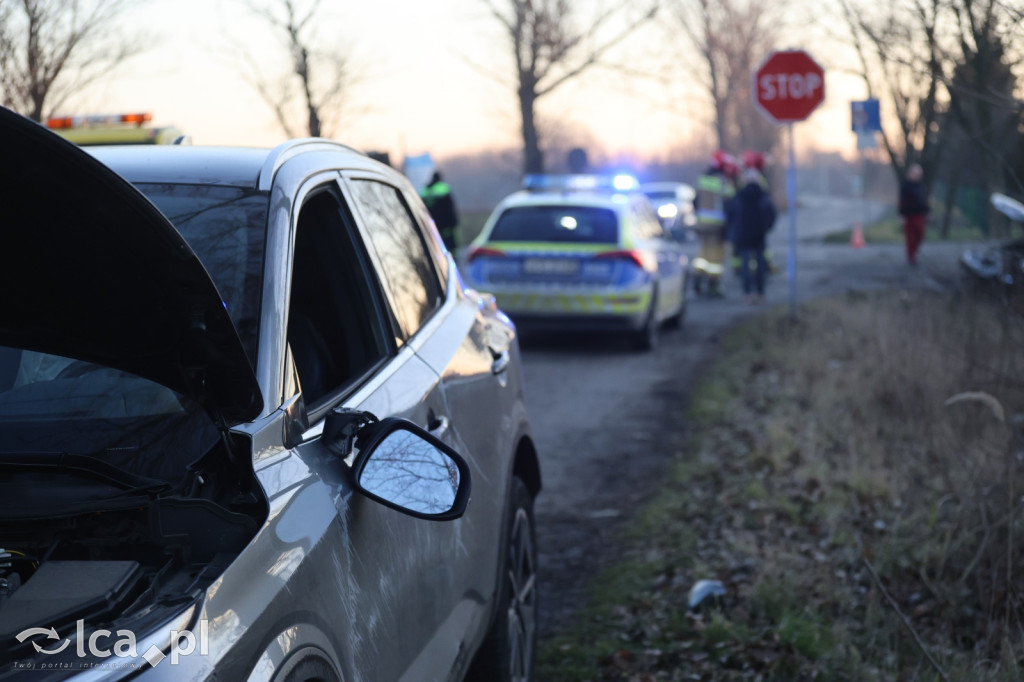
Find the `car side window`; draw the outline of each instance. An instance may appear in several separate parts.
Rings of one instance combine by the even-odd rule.
[[[370,180],[356,179],[351,181],[351,188],[384,277],[386,293],[399,325],[399,340],[406,340],[412,337],[443,301],[443,292],[419,228],[397,189],[383,183]]]
[[[632,212],[631,221],[634,223],[637,235],[643,239],[655,239],[662,235],[663,230],[652,209],[647,206],[637,205]]]
[[[390,353],[390,341],[374,290],[374,277],[352,221],[338,195],[330,185],[310,193],[299,213],[296,232],[287,334],[306,407],[338,394],[340,390],[367,373]]]
[[[448,253],[442,242],[439,234],[428,211],[420,198],[415,194],[411,196],[407,193],[405,197],[407,203],[418,218],[418,222],[423,233],[427,235],[427,246],[440,279],[442,297],[446,296],[449,273]]]
[[[624,213],[622,219],[630,231],[634,238],[643,240],[648,238],[646,227],[644,222],[641,216],[636,209],[632,207]]]

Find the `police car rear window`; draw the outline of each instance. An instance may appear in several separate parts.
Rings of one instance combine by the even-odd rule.
[[[498,219],[490,235],[490,241],[519,242],[605,243],[618,243],[618,221],[615,211],[599,207],[546,205],[513,207],[504,211]]]

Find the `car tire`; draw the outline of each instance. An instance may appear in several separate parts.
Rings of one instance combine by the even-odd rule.
[[[329,664],[319,657],[309,656],[297,663],[292,664],[290,670],[283,682],[340,682],[340,678]]]
[[[682,288],[682,292],[681,301],[679,309],[676,313],[666,320],[665,325],[666,329],[679,330],[683,325],[687,309],[687,293],[689,284],[687,278],[684,277]]]
[[[657,345],[659,329],[659,323],[657,319],[657,296],[652,297],[650,307],[643,327],[639,330],[633,333],[632,340],[634,349],[641,351],[652,351]]]
[[[504,569],[499,576],[498,597],[494,621],[486,638],[476,655],[466,680],[472,682],[528,682],[532,676],[537,642],[536,541],[532,497],[525,483],[517,477],[513,479],[505,523],[503,558]]]

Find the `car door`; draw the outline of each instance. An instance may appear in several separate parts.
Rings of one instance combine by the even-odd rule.
[[[659,297],[658,302],[658,318],[663,319],[676,313],[683,306],[685,279],[685,269],[686,259],[679,244],[665,231],[657,217],[649,205],[637,203],[634,207],[630,221],[634,228],[636,237],[642,248],[656,256],[658,268],[657,275]]]
[[[518,352],[513,328],[490,300],[462,289],[453,267],[447,282],[438,276],[447,263],[430,257],[436,250],[430,248],[432,240],[437,240],[423,205],[415,196],[376,182],[371,175],[349,177],[348,182],[353,192],[375,197],[387,210],[377,225],[381,230],[374,239],[386,270],[391,268],[386,261],[416,261],[414,269],[431,282],[439,282],[444,292],[443,302],[408,341],[422,359],[439,374],[451,421],[444,438],[470,461],[476,487],[472,505],[462,520],[462,534],[471,557],[463,572],[467,593],[492,594],[496,586],[502,522],[516,439],[526,428],[526,415],[521,389]],[[487,609],[480,609],[476,616],[487,618]],[[395,239],[384,238],[384,234],[393,234]]]
[[[451,524],[432,524],[428,530],[436,536],[434,544],[452,548],[448,556],[440,559],[435,571],[444,570],[447,582],[444,591],[436,591],[439,609],[435,616],[441,621],[425,651],[457,653],[459,666],[469,653],[465,640],[467,633],[476,631],[486,611],[486,603],[480,603],[481,586],[493,585],[493,577],[485,577],[497,573],[493,558],[478,556],[482,548],[496,548],[495,536],[486,534],[485,529],[494,532],[500,526],[484,522],[493,518],[494,495],[490,488],[497,481],[490,473],[494,458],[481,459],[481,447],[462,438],[465,429],[458,428],[441,377],[449,363],[461,364],[469,374],[477,371],[472,354],[478,357],[488,352],[475,347],[469,340],[475,307],[457,296],[452,282],[444,282],[432,257],[432,250],[410,209],[401,188],[390,182],[388,178],[371,172],[347,173],[344,184],[352,205],[358,213],[361,234],[369,247],[371,260],[379,274],[393,318],[396,344],[430,369],[435,382],[430,394],[431,407],[419,424],[463,454],[468,461],[475,492],[465,515]],[[485,570],[487,559],[496,570]],[[422,666],[417,664],[416,671],[422,676]]]
[[[408,516],[352,492],[341,463],[321,437],[325,419],[337,406],[367,411],[382,419],[391,416],[406,418],[418,424],[445,423],[447,415],[438,375],[403,341],[379,274],[357,224],[360,214],[342,193],[336,172],[307,183],[299,194],[293,251],[287,337],[310,426],[297,450],[308,462],[327,462],[325,480],[333,491],[338,522],[334,531],[337,590],[342,603],[326,609],[347,620],[349,669],[355,679],[446,679],[459,656],[459,638],[447,631],[456,603],[456,577],[453,568],[463,550],[459,541],[459,522],[430,522]]]

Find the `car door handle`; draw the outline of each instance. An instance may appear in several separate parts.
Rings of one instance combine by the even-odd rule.
[[[491,369],[492,373],[496,375],[499,375],[506,371],[510,363],[511,358],[508,350],[507,349],[497,353],[491,353],[494,357]]]
[[[449,420],[446,416],[442,415],[429,419],[428,421],[427,430],[430,435],[441,440],[447,432],[450,424]]]

